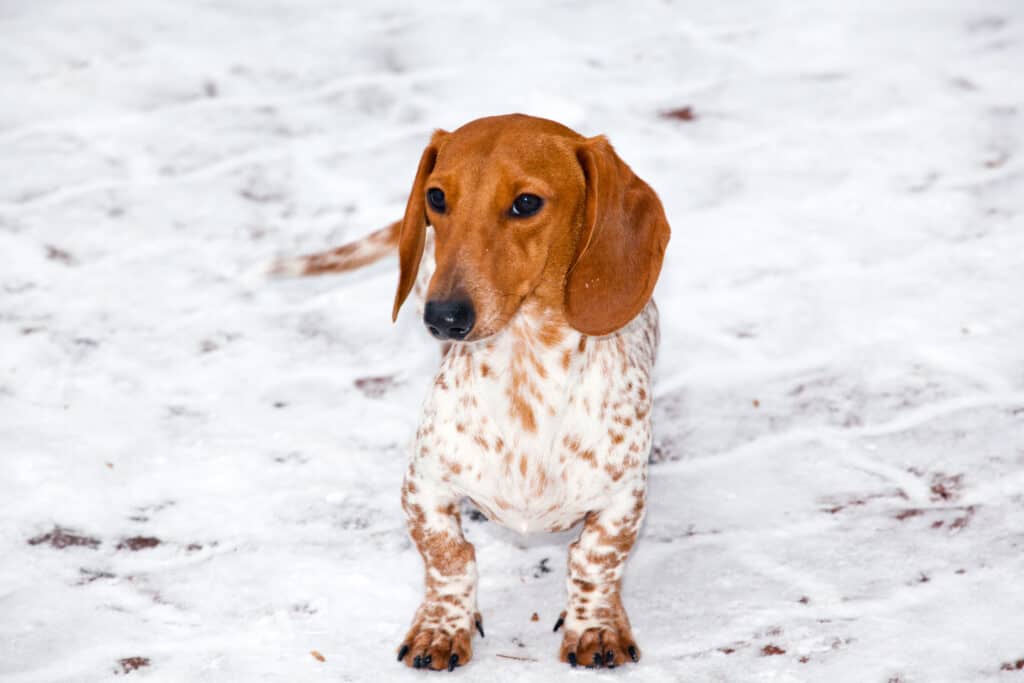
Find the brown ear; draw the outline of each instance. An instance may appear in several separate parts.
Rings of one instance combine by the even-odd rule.
[[[585,140],[576,152],[584,173],[586,185],[585,213],[574,264],[568,274],[565,291],[565,311],[572,327],[587,334],[604,335],[618,330],[638,315],[651,298],[671,232],[661,203],[654,191],[620,159],[606,138],[600,136]]]
[[[411,291],[415,283],[424,248],[426,228],[428,224],[425,205],[426,179],[434,168],[439,144],[445,133],[439,130],[434,133],[429,145],[423,151],[400,229],[399,246],[400,274],[393,306],[392,319],[396,321],[399,310]]]

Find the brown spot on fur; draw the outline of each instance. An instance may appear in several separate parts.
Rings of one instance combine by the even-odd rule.
[[[510,414],[512,418],[518,419],[526,430],[532,432],[536,431],[536,423],[531,401],[525,395],[532,392],[536,398],[537,391],[530,381],[528,374],[522,366],[523,362],[524,349],[522,344],[517,344],[510,360],[510,375],[511,381],[507,391],[510,401]]]
[[[524,454],[520,456],[519,467],[520,473],[525,477],[527,470],[527,460]]]
[[[486,363],[482,363],[480,367],[481,376],[485,378],[491,374],[491,370],[490,366]]]
[[[474,547],[461,538],[441,531],[425,530],[420,524],[418,528],[414,528],[416,521],[410,518],[410,534],[424,558],[425,564],[444,576],[456,576],[462,574],[469,563],[475,561]],[[458,519],[458,512],[451,506],[439,508],[439,512]],[[441,604],[436,604],[435,610],[441,611]],[[428,609],[427,615],[436,618],[441,614],[431,615]],[[432,581],[428,571],[428,582]]]
[[[536,423],[534,414],[530,404],[519,394],[515,394],[512,399],[510,415],[520,421],[524,429],[529,432],[536,432]]]
[[[542,466],[538,471],[536,483],[534,489],[535,494],[539,497],[543,495],[547,487],[548,479],[547,471]]]
[[[593,467],[597,467],[596,454],[592,449],[588,449],[580,452],[580,458],[589,463]]]
[[[538,338],[542,344],[548,347],[554,346],[561,342],[563,338],[563,326],[561,323],[548,321],[542,326],[538,332]]]

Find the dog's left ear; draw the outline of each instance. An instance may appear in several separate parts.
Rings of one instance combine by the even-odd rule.
[[[401,225],[398,248],[400,268],[399,280],[393,305],[392,320],[396,320],[399,310],[413,288],[417,275],[424,248],[428,222],[425,205],[426,179],[433,170],[440,145],[448,134],[444,131],[437,129],[422,154]]]
[[[670,236],[670,229],[661,203],[655,192],[622,161],[604,136],[586,139],[577,150],[577,157],[585,175],[586,194],[583,224],[576,250],[575,261],[567,276],[564,303],[568,321],[573,328],[590,335],[609,334],[621,328],[638,315],[650,299],[659,275],[665,250]]]

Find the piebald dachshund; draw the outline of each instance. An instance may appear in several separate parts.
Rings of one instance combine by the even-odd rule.
[[[452,132],[436,131],[421,156],[403,219],[358,242],[338,249],[277,262],[276,273],[302,275],[347,271],[398,250],[400,270],[392,317],[414,289],[422,296],[422,318],[431,335],[444,342],[443,360],[427,396],[401,493],[410,534],[425,563],[425,597],[397,651],[398,659],[410,667],[452,670],[471,661],[474,628],[484,635],[478,607],[475,551],[462,534],[458,504],[466,497],[490,519],[523,533],[565,530],[582,521],[580,537],[568,547],[567,607],[555,627],[565,626],[559,658],[573,666],[615,667],[641,658],[620,593],[623,569],[644,515],[648,455],[651,445],[651,374],[658,342],[658,313],[652,298],[671,230],[657,194],[622,161],[604,136],[588,138],[552,121],[517,114],[475,120]]]

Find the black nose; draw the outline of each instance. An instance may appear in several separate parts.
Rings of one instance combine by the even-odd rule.
[[[443,340],[451,339],[456,340],[462,340],[470,333],[475,321],[475,314],[472,304],[465,300],[456,300],[454,301],[428,301],[425,306],[424,321],[428,329],[435,338]]]

